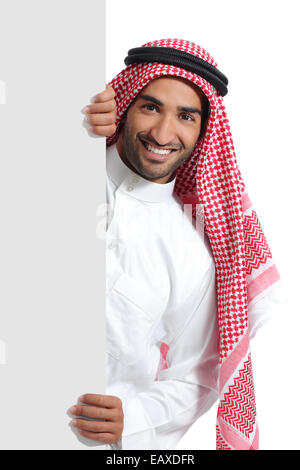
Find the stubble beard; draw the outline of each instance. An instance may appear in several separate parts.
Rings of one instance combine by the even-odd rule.
[[[132,139],[132,134],[126,119],[122,130],[123,156],[128,164],[133,167],[138,173],[138,174],[146,179],[158,179],[163,178],[169,175],[171,178],[179,167],[190,157],[195,147],[187,149],[184,151],[177,151],[176,160],[163,163],[152,163],[149,161],[148,165],[145,165],[142,158],[139,153],[139,145],[143,145],[139,137],[147,139],[142,133],[137,135],[136,140]]]

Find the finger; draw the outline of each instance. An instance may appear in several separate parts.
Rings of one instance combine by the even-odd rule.
[[[114,112],[109,112],[111,113],[95,114],[87,114],[85,119],[89,124],[97,126],[109,125],[115,123],[116,119],[116,113]]]
[[[92,432],[98,433],[105,432],[109,432],[113,433],[114,431],[115,424],[109,422],[93,421],[86,420],[79,418],[75,419],[77,420],[72,420],[72,425],[77,428],[80,429]]]
[[[102,126],[91,126],[89,127],[89,131],[97,135],[102,136],[111,136],[116,132],[116,128],[117,128],[116,124],[110,124],[112,125]]]
[[[119,407],[121,403],[121,401],[118,397],[114,396],[98,394],[84,394],[84,395],[80,397],[80,401],[87,404],[97,406],[111,408]]]
[[[98,94],[94,96],[92,100],[93,102],[94,103],[98,103],[96,102],[102,103],[110,100],[114,98],[116,94],[113,88],[109,86],[107,86],[106,90],[105,90]]]
[[[87,106],[84,108],[84,112],[91,113],[89,114],[97,113],[101,113],[113,111],[116,109],[116,104],[115,100],[110,100],[104,103],[99,103],[91,104]]]
[[[78,431],[82,436],[93,440],[110,444],[117,441],[116,440],[114,434],[110,433],[95,433],[78,429]]]
[[[102,407],[98,407],[87,405],[80,405],[78,404],[71,407],[70,411],[73,415],[78,416],[82,416],[90,418],[101,419],[103,419],[111,421],[115,421],[117,418],[116,413],[114,413],[114,409],[110,409]]]

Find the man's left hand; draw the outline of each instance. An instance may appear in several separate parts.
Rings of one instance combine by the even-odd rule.
[[[85,394],[78,399],[85,404],[77,404],[71,407],[69,411],[76,416],[91,418],[96,420],[88,420],[80,418],[76,418],[72,423],[81,435],[87,438],[109,444],[119,441],[122,435],[124,424],[124,416],[122,406],[122,402],[118,397],[114,396],[94,394]]]

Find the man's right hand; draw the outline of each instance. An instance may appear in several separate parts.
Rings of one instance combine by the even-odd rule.
[[[83,111],[86,113],[86,120],[88,123],[90,132],[99,136],[110,136],[114,134],[116,130],[116,109],[115,92],[113,88],[108,85],[105,90],[95,96],[93,100],[93,104],[86,106]]]

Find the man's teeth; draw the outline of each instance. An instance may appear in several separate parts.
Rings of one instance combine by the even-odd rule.
[[[172,150],[165,150],[156,148],[145,142],[144,143],[145,145],[148,150],[154,153],[162,155],[166,155],[172,152]]]

